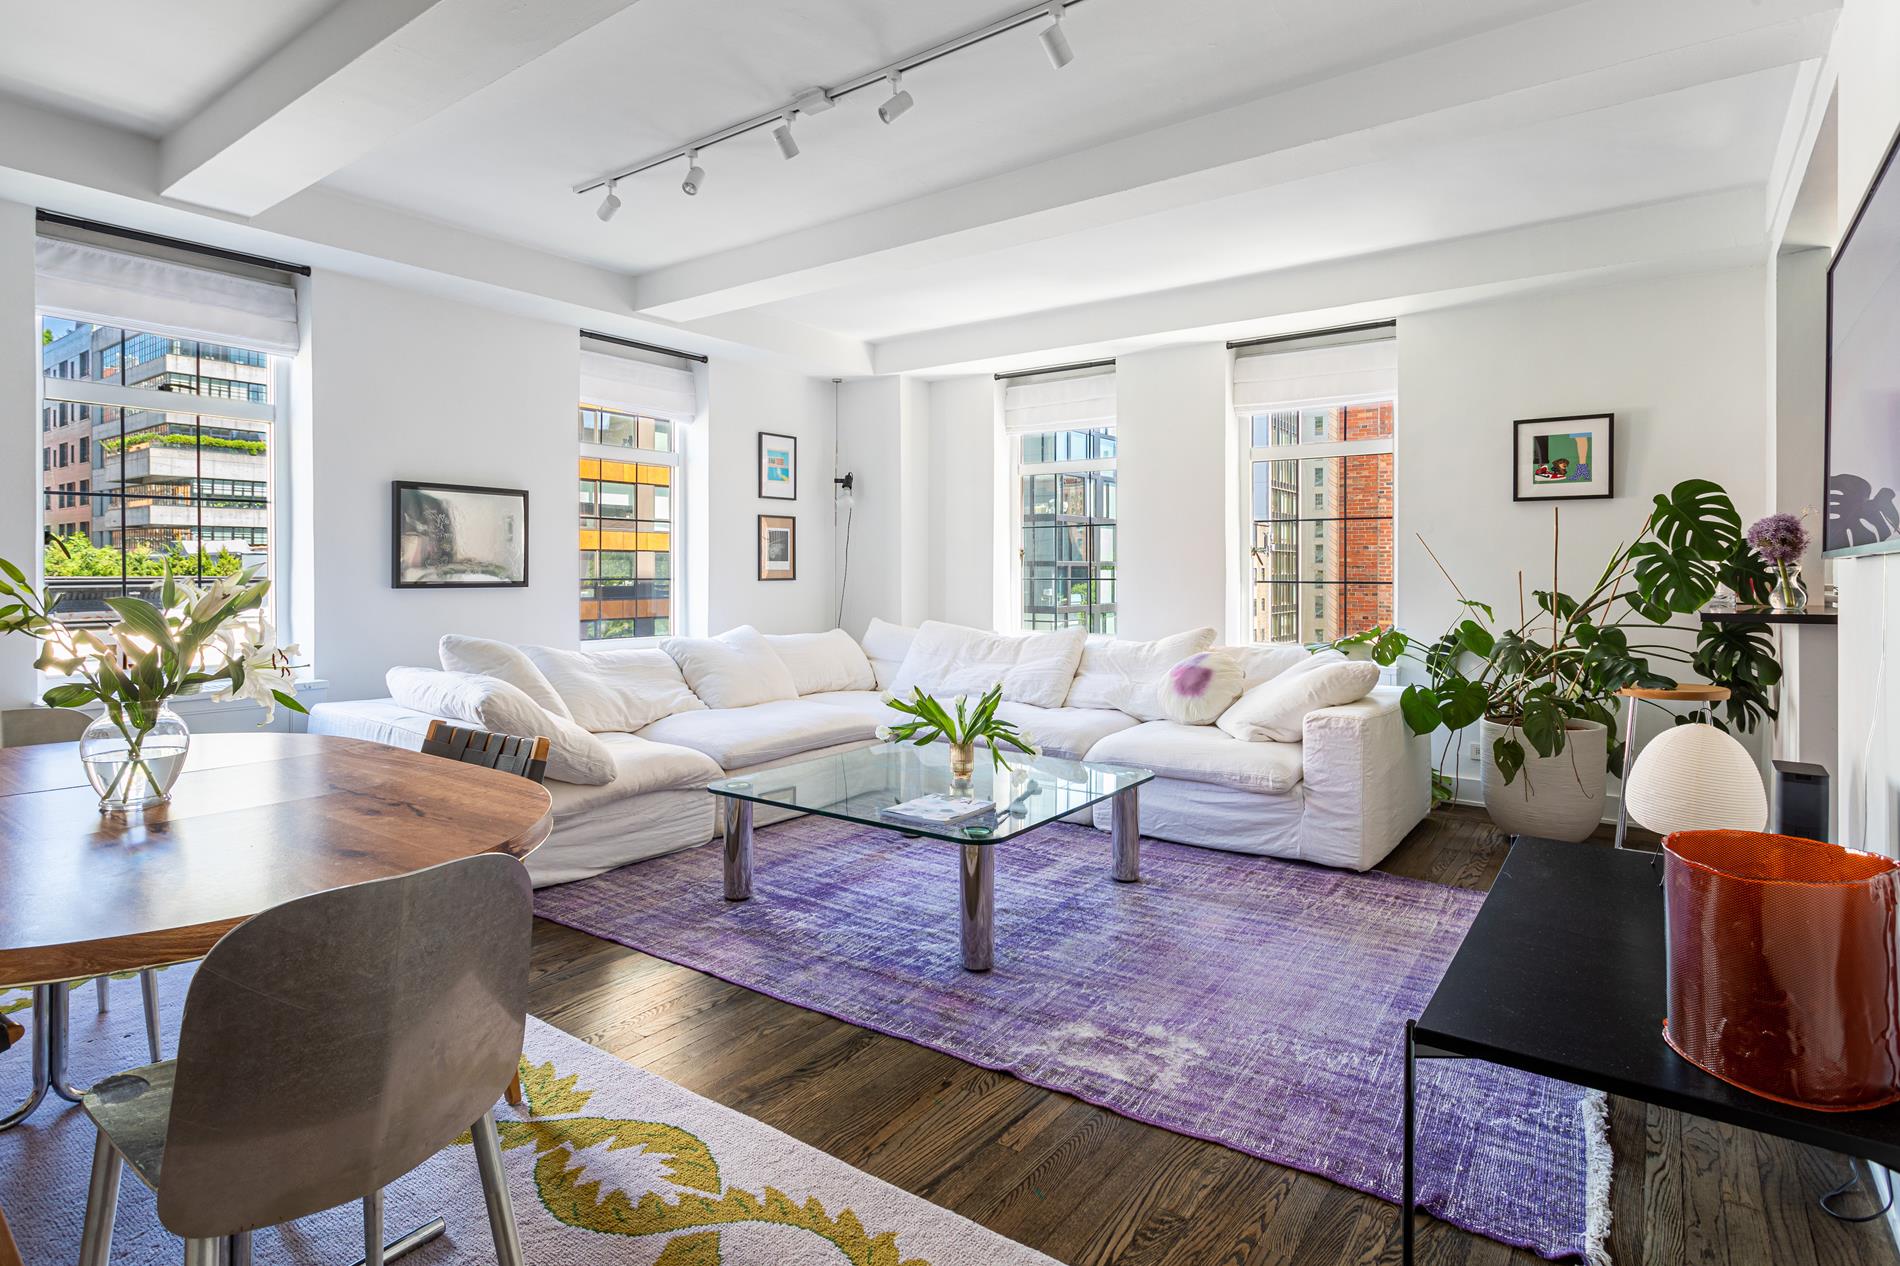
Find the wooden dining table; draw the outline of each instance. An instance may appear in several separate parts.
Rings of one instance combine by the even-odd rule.
[[[102,815],[72,743],[0,750],[0,985],[33,988],[33,1089],[27,1102],[0,1120],[0,1130],[26,1119],[50,1091],[75,1103],[83,1091],[66,1083],[68,981],[199,959],[229,930],[262,910],[318,891],[409,872],[470,855],[497,851],[523,858],[547,838],[552,826],[551,800],[543,786],[516,775],[360,740],[300,734],[252,733],[194,735],[187,766],[168,804],[129,815]]]

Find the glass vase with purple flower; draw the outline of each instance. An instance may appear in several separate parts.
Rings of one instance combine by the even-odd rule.
[[[1784,612],[1803,610],[1807,605],[1807,594],[1800,572],[1800,565],[1810,543],[1809,535],[1802,523],[1803,515],[1779,512],[1764,517],[1751,525],[1746,534],[1747,543],[1774,572],[1767,603],[1772,610]]]

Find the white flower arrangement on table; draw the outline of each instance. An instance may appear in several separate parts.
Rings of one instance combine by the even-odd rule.
[[[126,741],[128,759],[120,775],[129,777],[135,769],[149,778],[142,747],[169,698],[219,682],[225,683],[215,699],[248,698],[262,705],[268,725],[278,704],[300,713],[307,711],[295,697],[294,646],[277,647],[269,621],[240,619],[261,606],[271,582],[255,578],[255,569],[215,578],[202,587],[173,576],[166,562],[157,604],[135,596],[106,598],[120,620],[103,631],[71,627],[50,615],[48,602],[30,586],[20,568],[0,557],[0,634],[23,632],[43,643],[35,667],[77,679],[48,689],[42,697],[47,706],[78,709],[97,702]]]
[[[941,738],[967,757],[979,741],[987,744],[995,767],[1010,769],[1003,750],[1008,747],[1032,757],[1041,755],[1041,748],[1019,732],[1013,724],[994,715],[1001,701],[1001,684],[986,692],[972,709],[964,696],[957,699],[954,716],[946,706],[918,687],[910,700],[887,698],[886,705],[913,719],[877,728],[876,737],[882,742],[908,742],[925,747]]]

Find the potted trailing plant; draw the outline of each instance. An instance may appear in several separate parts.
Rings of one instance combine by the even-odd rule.
[[[72,627],[50,615],[50,602],[33,589],[18,566],[0,558],[0,634],[23,633],[42,642],[36,668],[72,678],[43,693],[48,706],[79,709],[98,704],[102,714],[81,734],[80,757],[104,812],[137,809],[166,803],[189,750],[189,729],[168,704],[177,695],[224,683],[216,698],[246,697],[261,703],[268,723],[277,703],[301,713],[291,669],[296,647],[278,648],[268,623],[246,615],[259,609],[270,586],[251,571],[214,577],[203,587],[173,576],[166,561],[156,603],[135,596],[105,599],[120,620],[104,630]]]
[[[921,747],[941,739],[950,746],[950,767],[953,780],[969,780],[974,770],[976,743],[987,743],[994,766],[1007,770],[1009,766],[1002,749],[1009,748],[1034,757],[1040,751],[1009,722],[996,716],[1002,692],[1000,683],[985,694],[972,709],[962,697],[956,700],[954,715],[940,702],[917,687],[912,700],[888,699],[886,705],[912,719],[877,729],[877,737],[883,742],[911,742]]]
[[[1722,487],[1706,480],[1688,480],[1657,497],[1634,539],[1614,550],[1588,591],[1572,595],[1557,587],[1533,591],[1529,607],[1520,594],[1517,621],[1500,621],[1493,605],[1472,599],[1445,573],[1459,601],[1459,616],[1442,635],[1424,643],[1392,627],[1376,627],[1331,643],[1342,650],[1363,650],[1383,666],[1412,661],[1425,679],[1406,686],[1400,702],[1404,720],[1416,735],[1451,730],[1434,772],[1434,798],[1450,800],[1454,783],[1446,772],[1466,727],[1482,726],[1484,795],[1492,819],[1509,832],[1584,839],[1600,822],[1607,766],[1621,762],[1622,736],[1614,696],[1623,686],[1673,687],[1677,682],[1661,668],[1679,665],[1732,691],[1720,714],[1710,710],[1688,716],[1746,732],[1776,714],[1768,693],[1781,674],[1768,628],[1757,623],[1702,623],[1696,627],[1693,647],[1654,639],[1676,617],[1694,614],[1725,584],[1746,597],[1766,592],[1769,573],[1743,539],[1740,517]]]

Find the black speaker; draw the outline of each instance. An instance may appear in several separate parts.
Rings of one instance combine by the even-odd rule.
[[[1793,761],[1773,760],[1776,777],[1775,812],[1773,832],[1825,842],[1829,840],[1829,773],[1823,766]]]

